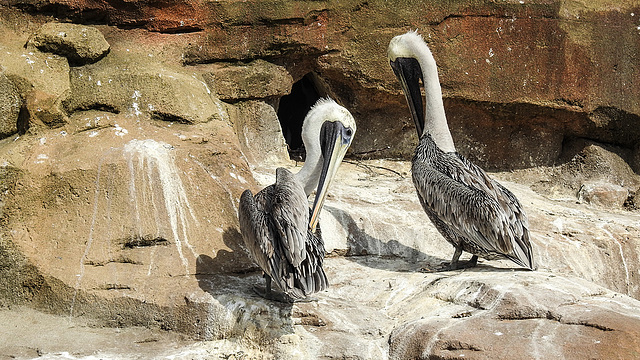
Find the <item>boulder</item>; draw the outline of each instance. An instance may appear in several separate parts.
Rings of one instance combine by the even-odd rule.
[[[591,204],[603,206],[609,208],[616,208],[614,207],[622,208],[629,197],[629,191],[625,188],[616,184],[604,183],[584,183],[581,187],[578,193],[578,200]]]
[[[204,67],[204,71],[203,76],[208,85],[217,95],[221,100],[230,101],[257,99],[266,99],[286,95],[290,93],[293,82],[292,78],[285,68],[262,60],[256,60],[244,65],[235,65],[217,66],[207,72],[208,67]]]
[[[3,228],[0,259],[12,259],[2,271],[16,271],[9,278],[20,284],[14,289],[29,289],[28,293],[11,301],[39,303],[51,311],[77,315],[102,313],[105,319],[113,318],[129,302],[132,306],[121,324],[128,325],[159,321],[166,327],[188,332],[197,331],[190,319],[202,311],[191,307],[187,314],[163,315],[156,319],[159,309],[186,306],[178,288],[198,286],[195,276],[241,272],[255,268],[240,244],[241,238],[237,228],[237,203],[242,190],[253,187],[252,178],[230,125],[220,120],[193,126],[165,123],[154,125],[148,117],[142,122],[137,118],[105,112],[90,111],[74,113],[65,127],[40,131],[37,137],[22,136],[11,145],[0,148],[0,164],[9,164],[14,174],[3,199]],[[210,262],[200,263],[201,256],[211,258]],[[171,286],[160,285],[165,281],[172,282]]]
[[[252,164],[274,164],[281,163],[289,159],[289,155],[287,151],[287,144],[285,143],[278,117],[273,107],[267,103],[262,101],[244,101],[234,104],[237,111],[235,124],[235,129],[238,136],[242,152],[245,154]]]
[[[211,92],[206,83],[194,73],[162,64],[145,55],[113,51],[104,59],[98,63],[72,68],[70,76],[71,91],[65,106],[68,112],[95,109],[137,116],[148,113],[154,120],[191,124],[203,123],[215,119],[229,121],[225,107]]]
[[[70,93],[69,70],[69,64],[65,57],[41,52],[37,49],[26,50],[21,47],[8,46],[6,51],[0,51],[0,65],[4,70],[4,74],[15,84],[19,96],[23,99],[26,119],[22,125],[26,128],[33,127],[55,127],[62,126],[67,120],[67,115],[62,104]]]
[[[389,357],[393,359],[508,359],[555,358],[570,359],[603,358],[632,359],[638,354],[640,330],[635,311],[626,307],[635,301],[593,286],[584,280],[558,277],[550,273],[494,272],[466,272],[452,276],[444,275],[431,280],[425,279],[421,294],[405,296],[405,301],[423,310],[408,316],[409,320],[400,324],[391,334],[389,340],[390,348]],[[437,312],[428,310],[435,299],[448,305],[438,307]]]
[[[93,27],[89,26],[65,23],[59,23],[51,22],[43,25],[33,36],[26,45],[35,47],[44,52],[50,52],[67,58],[70,64],[76,66],[95,62],[99,60],[109,52],[110,46],[100,31]]]
[[[22,100],[15,85],[10,81],[4,73],[0,72],[0,139],[16,133],[18,131],[17,127],[18,117],[22,104]]]

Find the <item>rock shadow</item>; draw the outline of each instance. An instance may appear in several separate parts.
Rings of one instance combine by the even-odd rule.
[[[357,224],[353,217],[345,211],[331,206],[325,206],[325,209],[333,215],[342,226],[344,226],[348,234],[347,243],[348,249],[345,258],[369,267],[380,269],[389,269],[389,261],[371,261],[363,258],[369,258],[373,256],[385,259],[396,259],[406,261],[407,265],[403,271],[417,271],[422,267],[428,265],[438,264],[449,260],[423,253],[419,250],[407,246],[394,239],[386,241],[373,237]]]
[[[260,296],[253,290],[254,286],[264,286],[264,280],[258,267],[250,260],[246,251],[240,244],[242,240],[240,234],[236,228],[229,228],[223,232],[223,242],[233,251],[223,250],[217,251],[214,257],[204,254],[199,255],[196,262],[196,272],[195,276],[201,289],[212,296],[215,300],[211,302],[211,317],[222,323],[216,326],[225,331],[221,336],[243,336],[247,328],[254,329],[261,337],[275,339],[283,335],[293,334],[292,304],[279,302],[266,299]],[[225,314],[212,314],[219,311],[228,312]]]

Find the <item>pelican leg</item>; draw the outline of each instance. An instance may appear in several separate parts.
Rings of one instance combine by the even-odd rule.
[[[265,273],[263,276],[265,280],[265,288],[258,286],[253,286],[254,292],[260,296],[266,299],[280,302],[285,303],[293,303],[294,299],[287,295],[287,294],[275,291],[272,291],[272,285],[271,287],[272,279],[270,276]]]
[[[271,288],[271,282],[272,280],[270,276],[265,273],[264,275],[266,286],[265,294],[266,296],[270,296],[272,291]]]
[[[463,251],[461,247],[456,247],[451,261],[450,263],[444,263],[439,267],[435,269],[422,268],[421,271],[426,272],[439,272],[455,270],[469,268],[477,266],[478,256],[474,254],[471,259],[466,262],[460,263],[459,259]]]

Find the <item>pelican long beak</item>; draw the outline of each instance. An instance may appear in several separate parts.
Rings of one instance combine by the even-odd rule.
[[[399,57],[394,60],[390,60],[390,64],[401,85],[409,106],[412,118],[413,118],[418,134],[418,138],[422,137],[425,123],[425,115],[423,103],[423,98],[420,89],[420,81],[423,81],[422,70],[416,58]]]
[[[322,126],[320,134],[320,141],[323,158],[323,163],[314,202],[309,226],[312,232],[315,232],[316,227],[319,220],[319,215],[324,203],[330,183],[338,169],[343,158],[351,143],[353,132],[351,128],[344,126],[340,121],[327,121]]]

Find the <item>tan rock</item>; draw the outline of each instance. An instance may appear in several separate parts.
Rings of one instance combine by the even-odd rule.
[[[91,26],[51,22],[43,25],[33,36],[29,41],[27,45],[35,47],[44,52],[50,52],[67,58],[72,65],[81,65],[98,61],[109,52],[110,47],[101,32],[97,29]]]
[[[15,85],[8,79],[4,73],[0,72],[0,138],[2,138],[18,132],[17,125],[18,117],[22,103],[22,100]]]
[[[69,66],[66,59],[57,55],[43,53],[36,49],[26,50],[21,47],[14,48],[10,47],[7,51],[0,51],[0,64],[4,69],[4,74],[16,85],[19,95],[24,101],[27,109],[24,127],[54,127],[63,125],[66,121],[67,117],[62,104],[69,94]]]
[[[629,196],[629,191],[625,188],[616,184],[604,183],[584,183],[581,187],[578,193],[578,199],[587,203],[598,205],[610,208],[613,207],[623,207]]]
[[[34,89],[27,94],[26,103],[32,123],[40,124],[44,124],[50,127],[58,127],[64,125],[68,120],[62,104],[62,98],[36,89]]]
[[[591,287],[587,282],[574,279],[567,279],[544,273],[504,273],[479,272],[440,277],[427,284],[422,299],[405,299],[415,305],[428,302],[429,295],[451,304],[440,308],[437,313],[424,311],[409,315],[413,319],[398,326],[390,336],[390,359],[427,359],[435,357],[445,359],[463,358],[468,359],[504,359],[561,358],[565,359],[608,358],[629,359],[635,357],[638,352],[639,326],[635,311],[629,312],[627,307],[631,299]],[[522,279],[515,287],[513,279]]]
[[[220,67],[207,71],[207,67],[200,67],[203,72],[203,76],[209,87],[214,90],[220,100],[231,101],[254,99],[263,99],[282,96],[290,93],[293,80],[291,76],[284,67],[272,64],[263,60],[256,60],[244,65],[232,65]]]
[[[134,304],[124,324],[148,322],[161,307],[184,306],[184,295],[177,296],[179,287],[197,288],[196,276],[248,271],[254,267],[240,246],[241,239],[237,226],[237,202],[242,190],[252,187],[252,177],[243,158],[231,127],[219,121],[193,126],[164,123],[157,127],[148,118],[140,123],[137,118],[105,112],[75,113],[66,127],[41,132],[37,137],[23,136],[9,147],[3,146],[0,152],[0,163],[17,168],[19,177],[6,186],[11,195],[2,199],[8,221],[4,227],[2,254],[21,275],[11,277],[19,282],[32,283],[30,301],[49,303],[51,310],[76,314],[103,313],[108,319],[121,302]],[[176,330],[195,329],[176,314],[159,321]],[[32,264],[33,279],[21,266],[22,258]],[[160,285],[165,280],[172,282],[171,286]],[[53,296],[64,300],[52,303]],[[212,261],[201,263],[204,256]]]
[[[71,94],[65,104],[69,112],[94,109],[137,116],[147,114],[157,120],[171,122],[194,124],[202,123],[215,119],[229,121],[225,107],[196,74],[161,64],[146,56],[139,54],[119,53],[115,51],[101,61],[94,64],[72,68],[70,76]]]
[[[249,159],[254,164],[276,164],[288,160],[289,156],[277,115],[273,107],[265,102],[259,101],[244,101],[236,104],[238,114],[234,123],[242,151]]]

